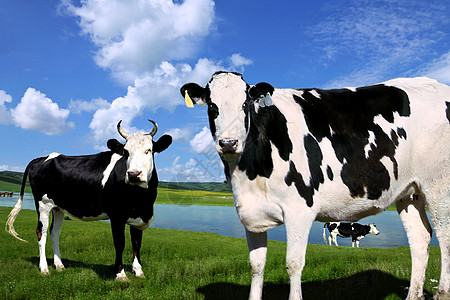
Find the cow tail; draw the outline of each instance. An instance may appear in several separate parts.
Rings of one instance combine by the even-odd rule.
[[[323,238],[326,245],[328,245],[328,243],[326,237],[326,228],[329,223],[325,223],[324,225],[323,232]]]
[[[16,232],[14,227],[13,224],[15,220],[22,208],[23,199],[25,187],[27,180],[29,169],[32,164],[31,162],[26,168],[23,178],[22,183],[21,189],[18,201],[17,202],[12,210],[9,215],[6,224],[5,229],[12,235],[17,239],[24,242],[28,242],[27,241],[19,237],[17,232]]]

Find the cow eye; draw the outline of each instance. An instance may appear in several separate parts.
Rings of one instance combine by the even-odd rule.
[[[152,152],[152,150],[151,149],[147,149],[145,152],[145,154],[148,154]]]

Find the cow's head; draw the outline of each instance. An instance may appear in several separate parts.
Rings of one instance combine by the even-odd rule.
[[[154,153],[158,153],[168,148],[172,142],[172,137],[168,135],[164,135],[157,141],[152,140],[158,129],[156,122],[148,120],[154,124],[154,128],[148,133],[142,133],[142,132],[130,134],[126,133],[120,126],[122,121],[119,122],[117,126],[118,131],[121,136],[126,139],[126,144],[124,145],[115,140],[109,140],[107,145],[113,152],[126,157],[126,164],[127,170],[125,176],[125,183],[130,184],[137,185],[144,188],[148,188],[148,183],[151,179],[154,167]]]
[[[259,83],[253,86],[248,85],[243,79],[241,74],[230,72],[216,72],[212,77],[206,87],[202,87],[195,83],[188,83],[182,86],[180,90],[181,94],[185,97],[187,105],[192,104],[202,105],[207,105],[210,128],[218,152],[221,157],[227,160],[234,160],[238,158],[243,151],[249,124],[249,117],[250,105],[253,110],[255,101],[273,93],[274,89],[272,86],[266,83]]]
[[[375,224],[371,223],[370,225],[369,223],[370,229],[369,233],[376,235],[380,234],[380,233],[377,229]]]

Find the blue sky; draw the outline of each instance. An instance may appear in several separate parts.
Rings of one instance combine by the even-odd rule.
[[[421,1],[411,0],[358,0],[302,1],[230,0],[224,1],[202,0],[171,1],[163,0],[85,0],[81,1],[59,0],[38,1],[20,0],[2,0],[0,13],[0,170],[22,171],[31,159],[56,152],[72,155],[88,154],[106,150],[106,141],[112,137],[121,140],[115,129],[117,122],[123,119],[123,128],[129,132],[151,130],[149,118],[157,121],[160,129],[156,137],[169,132],[174,138],[174,143],[164,152],[155,156],[160,179],[168,181],[223,181],[222,166],[212,145],[205,108],[187,109],[178,90],[182,84],[193,81],[204,85],[216,70],[239,71],[250,85],[265,81],[277,87],[305,88],[309,87],[334,88],[372,84],[398,77],[428,76],[450,85],[450,1],[434,0]]]

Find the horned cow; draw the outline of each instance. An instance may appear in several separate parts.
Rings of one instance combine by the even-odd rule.
[[[425,213],[426,203],[441,249],[442,265],[440,282],[435,298],[447,300],[450,296],[450,152],[450,87],[427,78],[397,79],[371,86],[328,90],[318,89],[278,89],[264,82],[249,86],[243,79],[241,74],[228,72],[216,72],[204,88],[193,82],[183,85],[180,90],[187,104],[207,105],[210,128],[229,183],[232,188],[237,213],[246,230],[252,277],[250,299],[260,299],[262,295],[263,275],[267,249],[267,230],[282,224],[286,224],[287,242],[286,266],[290,279],[290,299],[301,299],[301,275],[304,264],[308,233],[314,220],[325,222],[340,221],[355,221],[381,212],[394,203],[406,230],[411,250],[412,268],[408,299],[419,299],[423,297],[423,287],[432,230]]]
[[[155,125],[150,133],[140,133],[128,134],[121,127],[119,121],[117,128],[122,137],[126,139],[125,146],[113,138],[106,143],[110,151],[84,156],[66,156],[54,153],[46,157],[38,158],[31,161],[26,168],[18,201],[9,215],[6,225],[9,232],[15,237],[21,240],[14,228],[13,224],[22,206],[25,185],[28,176],[35,202],[38,218],[38,223],[36,231],[39,243],[40,260],[39,265],[42,274],[49,274],[45,251],[50,215],[53,214],[52,229],[50,235],[53,248],[55,266],[58,271],[64,269],[59,248],[59,235],[65,213],[85,221],[110,219],[114,245],[116,253],[114,270],[117,279],[127,280],[122,261],[122,255],[125,245],[124,229],[126,224],[130,225],[130,230],[133,253],[132,269],[136,276],[144,277],[140,259],[140,250],[142,238],[142,231],[149,226],[153,218],[153,206],[157,193],[158,179],[156,169],[154,165],[154,153],[163,151],[171,144],[172,138],[168,135],[164,135],[157,141],[153,141],[153,136],[157,133],[158,125],[149,119]]]

